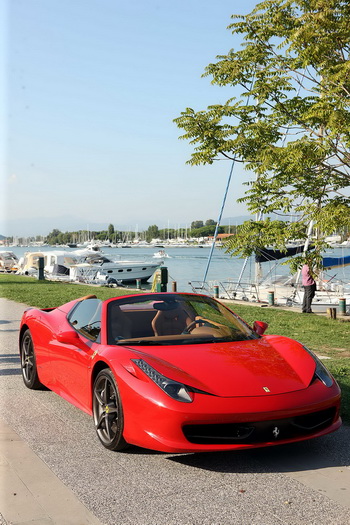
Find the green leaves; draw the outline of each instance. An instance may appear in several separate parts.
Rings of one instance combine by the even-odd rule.
[[[228,29],[243,38],[241,48],[217,57],[217,62],[207,65],[204,76],[211,76],[213,85],[232,87],[236,97],[228,100],[225,104],[209,106],[206,110],[198,111],[189,108],[174,122],[186,132],[181,138],[189,140],[194,148],[189,164],[210,164],[219,159],[233,159],[244,163],[246,168],[255,173],[243,199],[251,212],[294,214],[305,233],[307,222],[314,220],[315,232],[320,239],[320,250],[323,238],[339,228],[349,228],[350,220],[349,192],[350,182],[350,31],[350,4],[344,0],[265,0],[246,16],[234,16]],[[292,238],[294,226],[271,225],[266,223],[245,225],[238,245],[229,244],[227,249],[244,256],[255,248],[257,240],[275,246]]]
[[[224,245],[225,251],[234,255],[242,257],[248,257],[269,246],[275,246],[276,248],[286,252],[286,245],[290,239],[306,239],[306,232],[304,225],[297,223],[290,223],[282,221],[266,219],[267,220],[246,221],[238,228],[238,232],[233,236],[228,238]]]

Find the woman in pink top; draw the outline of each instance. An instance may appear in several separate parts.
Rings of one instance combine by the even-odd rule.
[[[314,279],[311,274],[309,266],[306,263],[302,268],[301,272],[302,276],[302,284],[304,288],[304,294],[302,306],[302,313],[313,313],[311,309],[311,304],[316,292],[316,283]]]

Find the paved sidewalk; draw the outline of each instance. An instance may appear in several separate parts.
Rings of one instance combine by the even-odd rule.
[[[1,509],[3,524],[22,525],[101,525],[100,521],[80,502],[70,489],[66,487],[48,467],[8,425],[0,419],[0,468],[1,490]]]

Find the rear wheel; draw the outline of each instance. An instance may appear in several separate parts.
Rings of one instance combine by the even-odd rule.
[[[21,367],[22,373],[22,377],[25,385],[30,389],[36,389],[36,390],[44,388],[38,377],[36,362],[35,351],[33,341],[30,330],[28,328],[24,333],[22,339],[20,349]]]
[[[102,444],[109,450],[121,451],[129,446],[123,437],[123,430],[124,426],[122,405],[118,389],[112,372],[108,369],[104,369],[98,374],[94,383],[93,392],[93,414],[94,422],[97,434]]]

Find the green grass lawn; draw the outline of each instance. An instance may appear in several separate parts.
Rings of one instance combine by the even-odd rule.
[[[101,300],[120,295],[135,293],[135,290],[131,290],[126,288],[112,288],[79,284],[68,283],[57,281],[48,281],[46,280],[40,281],[34,278],[11,274],[4,274],[0,276],[0,296],[6,298],[32,306],[40,308],[55,307],[63,304],[79,297],[91,294],[95,294]]]
[[[344,421],[350,424],[350,322],[339,319],[334,320],[318,315],[304,315],[298,312],[269,307],[264,308],[232,302],[227,305],[250,324],[257,320],[264,321],[269,324],[268,333],[272,333],[286,336],[296,339],[304,344],[320,356],[329,357],[324,362],[334,375],[341,387],[343,396],[342,405],[342,416]],[[0,277],[0,296],[25,304],[41,308],[58,306],[76,298],[90,294],[94,294],[102,300],[111,297],[135,293],[135,290],[127,288],[111,288],[47,281],[39,281],[33,278],[3,273]]]

